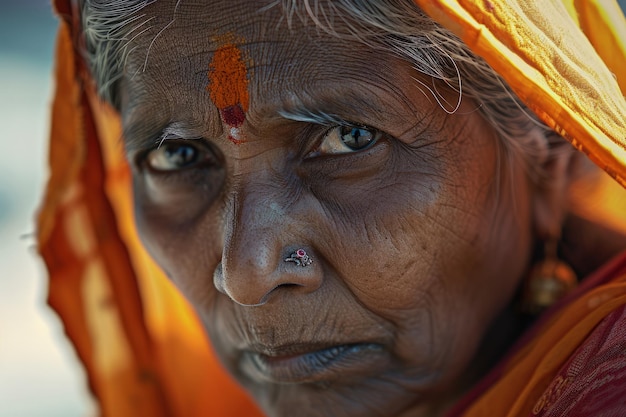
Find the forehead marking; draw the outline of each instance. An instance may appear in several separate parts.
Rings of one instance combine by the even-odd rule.
[[[213,102],[219,110],[222,121],[230,127],[228,139],[237,144],[244,143],[245,139],[238,128],[244,123],[249,104],[248,79],[247,69],[242,57],[241,51],[232,43],[226,43],[216,50],[210,63],[208,74],[209,82],[207,89]]]

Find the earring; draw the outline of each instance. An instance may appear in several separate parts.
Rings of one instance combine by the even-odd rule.
[[[569,265],[558,258],[557,253],[557,240],[555,239],[545,243],[544,251],[544,258],[533,266],[526,280],[522,302],[522,307],[525,312],[529,314],[535,315],[541,312],[553,304],[577,286],[577,279],[576,275]]]

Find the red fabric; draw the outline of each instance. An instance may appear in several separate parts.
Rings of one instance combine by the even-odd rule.
[[[560,370],[548,388],[536,404],[530,416],[547,417],[618,417],[626,415],[626,307],[622,306],[609,315],[600,323]]]
[[[577,290],[544,313],[528,332],[518,340],[507,356],[463,398],[448,412],[447,417],[464,417],[493,416],[503,417],[610,416],[626,416],[626,308],[623,302],[623,294],[626,281],[626,252],[584,280]],[[572,333],[583,335],[578,344],[565,343],[557,348],[543,343],[547,337],[555,334],[571,337]],[[609,303],[616,305],[597,320],[588,320],[597,313],[596,308]],[[511,375],[519,374],[521,369],[529,377],[511,379]],[[572,308],[582,318],[572,319]],[[552,360],[546,362],[548,354]]]

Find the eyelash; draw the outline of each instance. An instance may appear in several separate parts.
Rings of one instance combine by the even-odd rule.
[[[315,143],[315,147],[306,154],[305,159],[310,159],[318,157],[327,157],[360,153],[375,146],[380,140],[389,136],[382,131],[373,127],[358,123],[353,123],[349,122],[344,124],[335,124],[325,127],[318,139]],[[347,150],[344,152],[331,152],[323,153],[319,150],[323,145],[326,139],[332,134],[335,129],[342,129],[340,128],[355,129],[361,129],[366,130],[372,134],[373,138],[369,144],[366,144],[362,149],[354,149],[344,142],[343,145]],[[342,134],[339,134],[339,140],[341,140]]]
[[[207,165],[212,168],[217,162],[217,157],[213,149],[203,142],[202,139],[196,139],[192,142],[188,139],[177,139],[172,137],[158,139],[158,145],[154,147],[140,152],[135,159],[137,166],[153,175],[158,175],[164,180],[175,175],[178,176],[190,173],[189,171],[196,171],[199,166]],[[388,136],[383,132],[378,129],[359,123],[346,122],[346,123],[323,126],[323,130],[316,141],[314,148],[306,154],[305,159],[353,154],[360,153],[376,145],[376,143]],[[149,159],[152,153],[162,149],[168,146],[176,146],[176,145],[193,147],[200,154],[199,159],[203,156],[208,157],[206,161],[192,162],[189,166],[185,166],[175,169],[156,169],[150,165]],[[368,131],[373,137],[369,143],[359,149],[355,149],[343,141],[344,151],[333,152],[328,149],[325,153],[321,149],[325,142],[333,133],[334,129],[345,129],[362,129]],[[304,137],[316,134],[307,128]],[[333,139],[342,141],[342,136],[347,133],[338,132],[338,138]],[[315,128],[316,126],[308,125]],[[321,126],[317,125],[317,129]]]
[[[156,147],[142,151],[134,158],[136,166],[140,168],[143,172],[155,177],[158,177],[160,181],[181,180],[179,179],[192,180],[206,174],[207,170],[219,168],[219,159],[214,150],[199,139],[193,141],[180,139],[169,139],[166,141],[161,141]],[[197,160],[186,166],[171,170],[154,168],[150,163],[150,158],[154,152],[161,151],[166,152],[166,147],[175,145],[192,147],[197,153]]]

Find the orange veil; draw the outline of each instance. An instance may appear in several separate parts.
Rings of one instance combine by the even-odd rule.
[[[55,6],[62,19],[58,35],[56,59],[56,91],[53,104],[49,162],[51,174],[38,220],[38,245],[49,271],[49,303],[62,319],[66,331],[86,369],[91,390],[98,399],[103,417],[136,417],[252,416],[260,414],[247,395],[233,382],[213,356],[211,348],[192,310],[141,247],[133,225],[130,175],[123,154],[119,116],[97,98],[80,54],[76,5],[70,0],[55,0]],[[527,105],[545,122],[587,155],[621,184],[626,185],[626,22],[614,0],[507,0],[415,0],[433,18],[454,32],[498,71]]]

